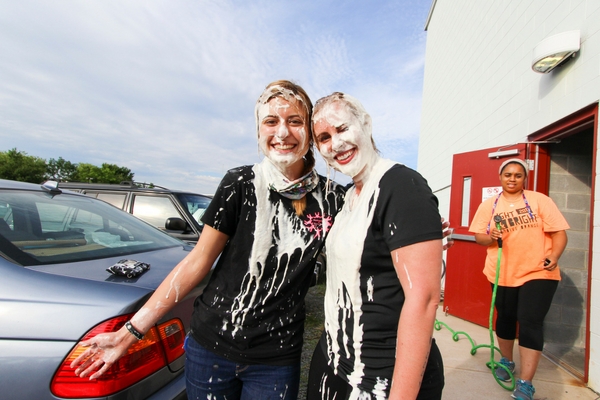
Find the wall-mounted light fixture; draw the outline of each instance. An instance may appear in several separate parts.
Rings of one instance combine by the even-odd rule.
[[[488,153],[488,157],[491,158],[497,158],[506,156],[517,155],[520,153],[519,149],[512,149],[508,150],[505,150]]]
[[[580,30],[575,30],[554,35],[547,38],[542,41],[534,48],[533,52],[532,67],[533,71],[540,73],[548,73],[577,53],[580,48]]]

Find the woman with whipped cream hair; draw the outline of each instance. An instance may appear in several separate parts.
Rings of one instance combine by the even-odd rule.
[[[380,156],[372,139],[371,118],[358,100],[346,94],[337,92],[316,102],[313,117],[313,133],[316,146],[328,165],[352,178],[353,184],[347,191],[344,204],[326,240],[327,256],[327,285],[325,297],[325,330],[311,361],[307,399],[440,399],[444,383],[442,357],[432,337],[436,311],[440,298],[440,282],[443,244],[438,202],[424,178],[414,170]]]
[[[177,265],[148,301],[131,319],[128,324],[115,333],[99,335],[87,341],[88,348],[72,365],[79,376],[94,379],[102,375],[141,336],[207,275],[216,259],[220,256],[207,286],[195,302],[190,331],[185,342],[187,395],[189,399],[297,399],[305,314],[304,297],[308,290],[316,259],[335,216],[343,201],[341,188],[315,173],[310,120],[312,113],[312,103],[304,90],[294,83],[282,80],[269,84],[258,100],[255,109],[259,147],[265,156],[262,162],[229,170],[221,182],[211,203],[203,215],[204,228],[198,243],[186,258]]]

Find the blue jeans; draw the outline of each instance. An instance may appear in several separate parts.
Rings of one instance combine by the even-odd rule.
[[[186,360],[185,367],[187,396],[189,400],[201,399],[220,400],[257,400],[297,400],[300,376],[300,363],[288,366],[262,365],[252,365],[240,364],[219,356],[206,349],[196,342],[192,337],[188,336],[185,341]]]

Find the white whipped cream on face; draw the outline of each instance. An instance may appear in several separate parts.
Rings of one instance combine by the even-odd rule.
[[[282,171],[300,161],[308,151],[308,137],[305,126],[297,128],[292,133],[286,122],[288,115],[295,114],[299,114],[304,118],[304,109],[299,105],[303,104],[294,96],[289,95],[284,98],[278,96],[272,98],[266,103],[259,102],[256,108],[256,112],[259,132],[261,128],[260,125],[265,118],[269,116],[274,116],[279,118],[279,127],[268,135],[262,135],[259,133],[259,147],[265,156],[267,157]],[[290,141],[290,136],[293,136]]]
[[[371,140],[371,133],[366,123],[360,121],[342,102],[334,102],[324,106],[314,118],[314,122],[324,122],[331,126],[336,128],[345,127],[345,129],[331,136],[331,145],[327,144],[317,144],[319,151],[327,163],[327,164],[344,174],[354,178],[360,174],[368,171],[373,164],[377,161],[378,155],[373,146]],[[349,158],[352,158],[350,162],[342,163]]]

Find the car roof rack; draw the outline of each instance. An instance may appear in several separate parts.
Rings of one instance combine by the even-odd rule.
[[[150,183],[143,182],[127,181],[122,181],[119,185],[123,185],[136,186],[142,188],[156,188],[165,190],[169,190],[168,188]]]

